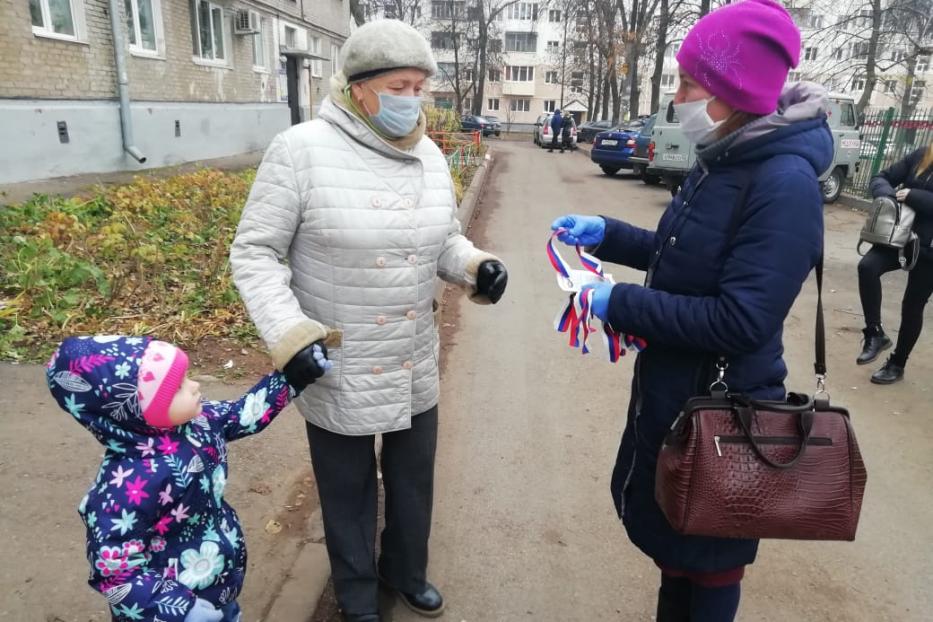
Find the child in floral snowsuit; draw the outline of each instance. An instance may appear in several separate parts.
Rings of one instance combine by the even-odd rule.
[[[92,569],[89,584],[107,597],[115,621],[141,620],[171,622],[215,622],[239,619],[236,598],[242,588],[246,566],[245,542],[235,511],[223,498],[227,474],[227,443],[263,430],[290,401],[294,392],[280,372],[267,375],[240,400],[219,402],[201,401],[197,383],[186,378],[187,355],[175,346],[148,338],[102,337],[66,338],[48,364],[47,381],[57,402],[95,435],[106,449],[97,478],[78,508],[87,530],[87,556]]]

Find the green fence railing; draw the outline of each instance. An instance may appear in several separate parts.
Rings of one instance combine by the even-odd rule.
[[[847,194],[862,198],[870,198],[869,184],[872,177],[892,164],[918,148],[925,147],[933,143],[933,109],[917,110],[908,115],[902,115],[893,108],[865,110],[860,128],[861,142],[859,162],[856,174],[849,179],[844,190]]]

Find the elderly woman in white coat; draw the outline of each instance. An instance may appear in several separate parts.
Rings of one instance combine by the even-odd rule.
[[[475,302],[497,303],[507,283],[506,269],[496,257],[477,249],[461,234],[453,186],[445,157],[425,134],[421,100],[425,81],[437,71],[428,43],[416,30],[396,20],[381,20],[357,29],[342,48],[342,67],[315,120],[293,127],[274,138],[261,164],[230,253],[234,280],[278,368],[294,379],[315,380],[297,399],[297,408],[307,420],[307,435],[322,506],[327,545],[338,602],[346,620],[378,621],[378,581],[395,590],[406,606],[426,616],[441,615],[444,599],[426,579],[427,547],[431,520],[438,403],[438,334],[433,311],[436,277],[466,287]],[[386,496],[386,521],[378,563],[375,559],[377,485],[373,437],[383,433],[381,465]]]

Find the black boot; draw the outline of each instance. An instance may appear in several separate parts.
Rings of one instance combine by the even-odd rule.
[[[422,616],[434,618],[439,616],[445,611],[445,604],[442,596],[438,590],[432,585],[426,582],[423,590],[416,594],[411,594],[400,591],[397,592],[404,605],[414,612]]]
[[[857,356],[857,365],[864,365],[872,362],[876,360],[882,351],[886,350],[892,346],[892,342],[884,332],[881,326],[870,326],[863,330],[864,336],[863,347],[862,352]]]
[[[897,364],[893,361],[893,357],[890,357],[881,369],[874,373],[871,378],[871,382],[875,384],[886,385],[895,383],[902,380],[904,376],[904,366]]]

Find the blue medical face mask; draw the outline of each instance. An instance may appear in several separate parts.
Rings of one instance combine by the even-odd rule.
[[[377,92],[368,86],[378,98],[380,108],[378,113],[370,116],[370,120],[376,128],[387,136],[393,138],[399,138],[409,135],[415,128],[419,120],[421,111],[422,97],[418,96],[399,96]]]

